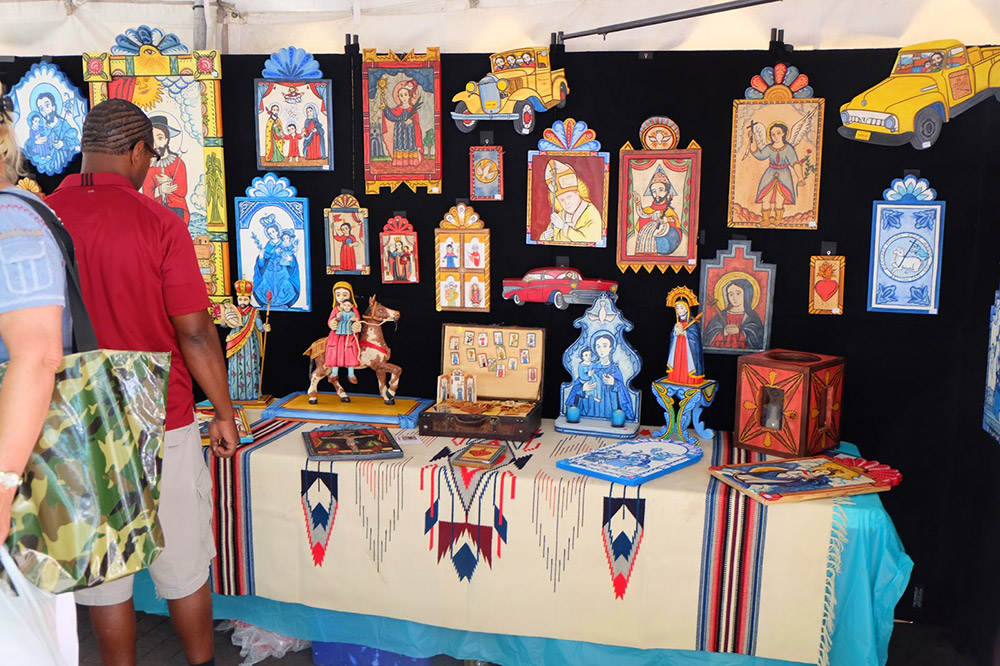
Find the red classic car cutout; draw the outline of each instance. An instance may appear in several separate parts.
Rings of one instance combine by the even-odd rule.
[[[601,293],[609,292],[612,299],[616,300],[618,283],[610,280],[582,278],[578,270],[568,267],[544,267],[530,270],[521,279],[509,278],[502,280],[502,296],[518,305],[528,301],[535,302],[551,303],[560,309],[564,309],[570,304],[591,305]]]

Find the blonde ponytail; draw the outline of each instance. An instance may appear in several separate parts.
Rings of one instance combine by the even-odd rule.
[[[6,110],[4,103],[2,86],[0,86],[0,180],[4,180],[10,183],[16,183],[20,177],[27,174],[23,167],[23,158],[14,133],[13,119],[11,113]]]

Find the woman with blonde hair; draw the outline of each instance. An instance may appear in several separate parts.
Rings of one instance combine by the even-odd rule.
[[[13,125],[13,103],[0,87],[0,361],[8,364],[0,389],[0,543],[6,540],[10,532],[12,503],[33,448],[39,437],[52,395],[56,372],[65,351],[71,350],[71,321],[67,305],[65,270],[62,252],[45,219],[59,225],[53,213],[32,194],[16,185],[19,178],[25,175]],[[57,623],[64,663],[77,663],[77,644],[73,598],[71,593],[57,596]]]

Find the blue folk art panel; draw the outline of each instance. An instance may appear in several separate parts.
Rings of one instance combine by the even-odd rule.
[[[10,95],[13,101],[13,116],[15,134],[25,156],[38,172],[48,175],[61,174],[74,156],[79,153],[83,122],[88,110],[87,102],[80,92],[57,66],[45,62],[33,64],[26,74],[11,90]]]
[[[332,81],[324,78],[318,64],[312,55],[301,49],[291,46],[273,53],[265,63],[261,78],[255,79],[255,130],[258,169],[278,171],[291,170],[333,170],[333,144]]]
[[[638,431],[640,414],[640,392],[631,386],[631,382],[641,369],[641,359],[635,350],[624,338],[625,332],[633,330],[633,324],[622,316],[615,303],[607,294],[602,294],[584,314],[574,322],[574,327],[581,329],[581,336],[563,353],[563,364],[572,379],[562,384],[560,391],[560,414],[555,423],[555,429],[560,432],[587,434],[622,438],[631,437]]]
[[[869,276],[868,311],[901,312],[920,314],[938,314],[945,203],[936,199],[936,191],[929,187],[928,181],[911,175],[895,180],[883,193],[885,200],[873,202],[872,237]]]
[[[983,419],[983,429],[1000,442],[1000,288],[995,292],[994,301],[990,309],[988,347]]]
[[[306,312],[311,311],[310,264],[308,226],[308,199],[295,196],[297,192],[286,178],[268,172],[264,177],[255,178],[246,191],[246,197],[236,197],[237,217],[237,263],[240,277],[253,282],[251,302],[254,307],[265,310]]]

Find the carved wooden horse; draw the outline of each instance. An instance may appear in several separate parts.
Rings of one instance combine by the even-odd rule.
[[[402,369],[388,362],[391,352],[385,341],[381,326],[388,322],[398,323],[400,312],[379,304],[373,295],[369,300],[369,308],[362,317],[362,327],[359,337],[359,364],[356,368],[370,368],[375,372],[378,379],[380,393],[386,404],[393,405]],[[326,377],[332,385],[343,402],[350,402],[350,398],[341,385],[337,375],[331,375],[325,364],[326,336],[314,342],[303,354],[310,357],[312,368],[308,393],[309,403],[316,404],[319,381]]]

